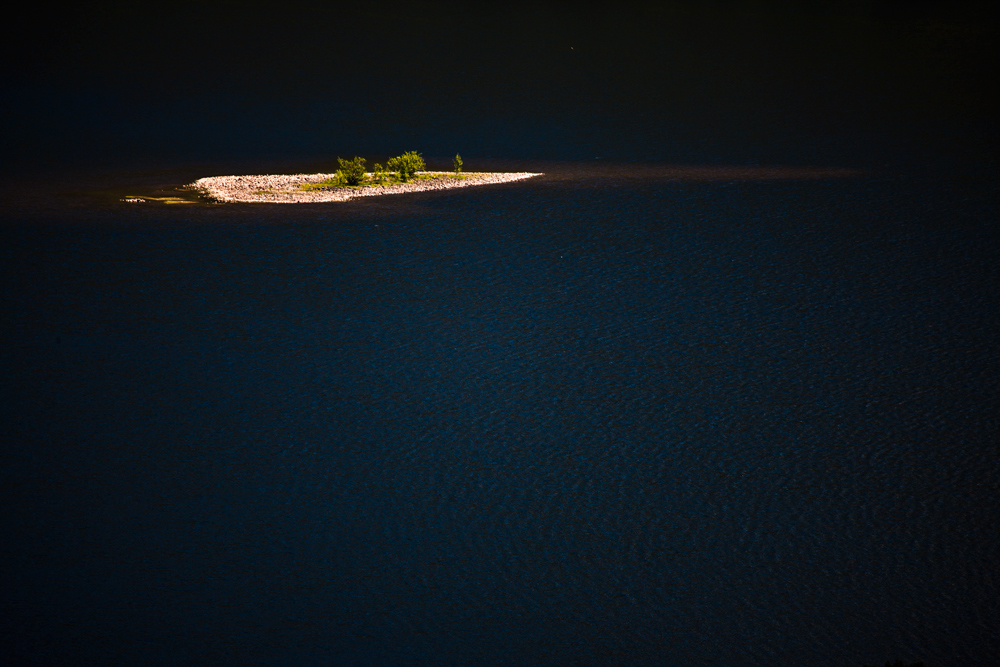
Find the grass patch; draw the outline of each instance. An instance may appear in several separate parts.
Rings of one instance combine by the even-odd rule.
[[[324,190],[332,188],[352,187],[343,185],[335,178],[316,183],[308,183],[299,185],[299,190],[304,191]],[[352,186],[356,188],[361,186]]]
[[[297,187],[301,191],[316,191],[334,189],[359,189],[363,187],[385,187],[407,183],[409,180],[404,181],[394,175],[386,175],[386,172],[374,172],[367,175],[365,180],[358,185],[346,185],[340,180],[334,178],[319,182],[302,184]],[[465,174],[447,173],[419,173],[412,177],[416,180],[432,181],[437,180],[463,180],[471,177]],[[264,194],[268,191],[261,191],[254,194]]]
[[[469,177],[467,175],[454,173],[440,173],[436,174],[417,174],[416,178],[420,180],[463,180]]]

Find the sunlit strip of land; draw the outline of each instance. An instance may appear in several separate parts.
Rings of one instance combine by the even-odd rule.
[[[199,191],[206,197],[217,202],[228,203],[315,203],[348,201],[353,198],[478,186],[516,181],[543,175],[539,173],[521,172],[489,173],[483,172],[456,173],[448,172],[422,171],[416,173],[413,179],[405,183],[369,184],[354,186],[339,185],[335,174],[255,175],[206,177],[189,184],[189,188]]]

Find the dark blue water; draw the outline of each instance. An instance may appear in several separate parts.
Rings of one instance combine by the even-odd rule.
[[[939,667],[995,666],[1000,650],[1000,200],[996,122],[1000,28],[975,0],[801,2],[630,0],[589,12],[558,3],[257,3],[78,3],[56,12],[37,3],[4,18],[0,83],[0,665],[309,667],[802,665],[860,667],[897,659]],[[176,186],[210,175],[331,171],[337,156],[377,160],[412,149],[445,170],[459,151],[468,170],[540,171],[546,176],[518,183],[323,205],[126,205],[125,195],[177,196]]]
[[[936,665],[988,665],[1000,649],[998,384],[998,243],[995,174],[931,158],[919,162],[861,166],[854,175],[834,178],[681,177],[657,164],[502,163],[547,172],[524,183],[326,205],[130,206],[92,190],[163,187],[213,173],[180,163],[175,171],[80,174],[10,193],[2,227],[3,327],[4,644],[17,661],[37,664],[398,665],[857,665],[898,658]]]

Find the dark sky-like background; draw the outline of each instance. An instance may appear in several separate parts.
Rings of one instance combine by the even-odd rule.
[[[322,3],[82,3],[70,8],[31,6],[4,23],[2,148],[9,163],[116,164],[129,159],[215,159],[391,153],[412,149],[431,155],[465,154],[492,157],[742,162],[841,160],[870,155],[873,144],[913,142],[916,132],[935,145],[957,141],[956,136],[973,131],[970,150],[985,150],[982,128],[997,106],[997,28],[984,3],[845,0],[841,2],[626,2],[591,9],[574,3],[500,3],[484,6],[439,2]],[[808,142],[812,155],[796,154]]]

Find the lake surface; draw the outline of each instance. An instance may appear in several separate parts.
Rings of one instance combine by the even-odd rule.
[[[469,170],[542,171],[546,176],[513,184],[321,205],[128,205],[124,194],[165,191],[204,175],[320,170],[305,162],[140,165],[117,170],[52,172],[28,182],[8,181],[2,218],[4,491],[4,642],[26,664],[409,665],[856,665],[900,658],[941,666],[988,664],[1000,651],[1000,495],[997,215],[995,176],[944,152],[900,158],[798,164],[776,172],[751,164],[603,161],[577,155],[560,162],[466,159]]]

